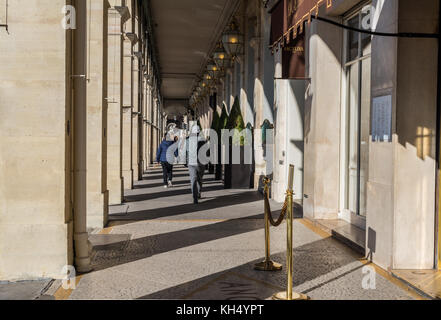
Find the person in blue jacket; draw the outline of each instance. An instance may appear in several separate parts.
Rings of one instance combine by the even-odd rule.
[[[170,188],[174,186],[172,182],[173,178],[173,166],[175,158],[173,157],[173,153],[169,153],[169,149],[177,142],[173,141],[167,140],[168,134],[166,134],[162,142],[159,147],[157,152],[156,161],[161,164],[163,171],[164,184],[164,188]],[[178,157],[178,151],[177,147],[175,153],[174,151],[174,156]]]

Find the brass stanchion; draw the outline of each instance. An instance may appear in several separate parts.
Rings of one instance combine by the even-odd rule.
[[[266,201],[269,197],[269,184],[270,180],[267,176],[263,179],[264,187],[264,192],[265,202],[264,209],[265,231],[265,260],[262,262],[255,265],[255,270],[262,271],[278,271],[282,270],[282,265],[278,263],[274,262],[270,259],[270,219],[269,215],[270,213],[270,209],[268,206],[268,201]]]
[[[273,300],[309,300],[309,297],[303,294],[293,292],[293,197],[294,193],[293,189],[294,181],[294,166],[291,164],[289,172],[289,182],[288,184],[289,188],[287,192],[287,202],[288,206],[287,211],[287,270],[288,278],[287,291],[278,293],[273,296]]]

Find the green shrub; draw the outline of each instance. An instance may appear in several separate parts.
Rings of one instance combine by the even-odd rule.
[[[236,131],[233,137],[233,145],[238,146],[238,145],[243,146],[245,145],[245,137],[241,136],[241,132],[245,129],[245,126],[243,118],[241,111],[239,99],[240,98],[236,97],[227,123],[227,129],[231,130],[235,129]]]
[[[227,110],[225,105],[224,103],[222,110],[219,122],[218,131],[219,129],[219,138],[220,136],[221,130],[225,129],[227,128],[228,116]]]

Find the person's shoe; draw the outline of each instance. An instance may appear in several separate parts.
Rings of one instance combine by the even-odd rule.
[[[194,203],[195,205],[199,204],[198,199],[194,199]]]
[[[164,189],[168,189],[168,185],[164,185]]]
[[[168,187],[171,188],[173,187],[173,185],[172,181],[169,181],[168,183]]]

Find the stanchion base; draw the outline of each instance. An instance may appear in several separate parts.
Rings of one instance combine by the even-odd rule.
[[[266,261],[256,264],[254,269],[258,271],[281,271],[283,267],[282,266],[281,264],[274,262],[270,260],[271,261]]]
[[[309,300],[311,299],[307,296],[303,294],[293,292],[292,302],[293,301],[305,300]],[[274,295],[273,295],[272,299],[275,300],[288,300],[287,297],[287,292],[285,291],[283,292],[278,293]]]

